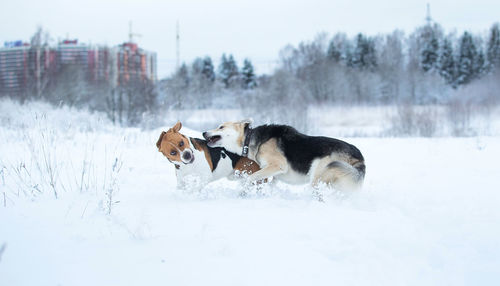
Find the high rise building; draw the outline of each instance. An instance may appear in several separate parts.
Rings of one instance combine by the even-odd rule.
[[[45,46],[35,47],[21,41],[5,43],[4,47],[0,49],[0,93],[11,94],[27,91],[38,91],[43,84],[43,80],[48,80],[60,72],[67,67],[71,67],[73,71],[83,72],[88,83],[107,83],[114,87],[127,84],[133,79],[156,82],[156,53],[139,48],[137,44],[130,42],[111,48],[100,46],[93,46],[81,44],[76,40],[64,40],[54,47]]]
[[[41,77],[55,68],[56,58],[56,52],[48,47],[44,46],[38,47],[32,47],[28,44],[21,41],[6,42],[0,50],[0,92],[7,93],[12,93],[22,91],[27,88],[35,89],[40,85]]]
[[[117,76],[117,85],[123,85],[129,82],[133,79],[145,80],[146,79],[156,82],[156,53],[146,51],[138,47],[138,45],[131,42],[127,42],[117,47],[117,55],[116,59],[118,75]]]
[[[28,75],[28,63],[30,46],[24,45],[22,41],[15,42],[5,43],[5,48],[0,49],[0,90],[5,91],[9,90],[16,91],[23,85]]]

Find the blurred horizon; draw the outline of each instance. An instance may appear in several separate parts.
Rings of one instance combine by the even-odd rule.
[[[390,0],[374,3],[359,1],[291,1],[274,1],[270,3],[262,1],[240,1],[236,3],[229,1],[185,1],[178,3],[151,0],[145,1],[88,1],[83,4],[78,2],[50,0],[42,2],[23,0],[3,3],[0,13],[0,43],[18,40],[28,41],[39,26],[49,33],[54,43],[63,38],[78,39],[81,43],[115,46],[128,41],[129,21],[133,22],[133,32],[142,35],[135,40],[142,48],[158,53],[158,79],[173,75],[176,65],[176,22],[180,24],[180,61],[188,64],[198,57],[210,56],[217,67],[222,53],[233,54],[240,65],[246,57],[254,63],[256,74],[270,74],[277,65],[280,51],[288,45],[296,45],[301,42],[312,40],[320,33],[334,34],[340,32],[352,37],[359,33],[371,36],[390,33],[398,29],[408,34],[426,23],[427,3],[430,4],[430,17],[448,33],[455,31],[459,34],[466,30],[474,34],[485,35],[493,24],[499,21],[495,8],[499,3],[481,0],[471,3],[467,1],[406,1],[402,3]],[[23,13],[12,13],[12,11],[23,11]]]

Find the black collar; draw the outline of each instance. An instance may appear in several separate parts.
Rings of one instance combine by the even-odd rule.
[[[248,125],[246,125],[244,130],[245,136],[245,138],[243,146],[242,155],[243,157],[247,157],[249,152],[249,145],[252,133],[252,129],[249,127],[249,123]]]

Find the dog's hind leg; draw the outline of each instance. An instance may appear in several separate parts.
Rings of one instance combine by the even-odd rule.
[[[326,165],[324,169],[318,170],[317,175],[312,182],[313,186],[317,185],[321,182],[325,183],[340,191],[352,191],[360,189],[362,184],[362,177],[358,170],[352,166],[348,163],[343,161],[333,161]]]

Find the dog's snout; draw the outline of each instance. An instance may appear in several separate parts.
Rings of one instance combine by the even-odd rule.
[[[191,159],[192,155],[190,152],[184,152],[183,157],[184,160],[189,161]]]

